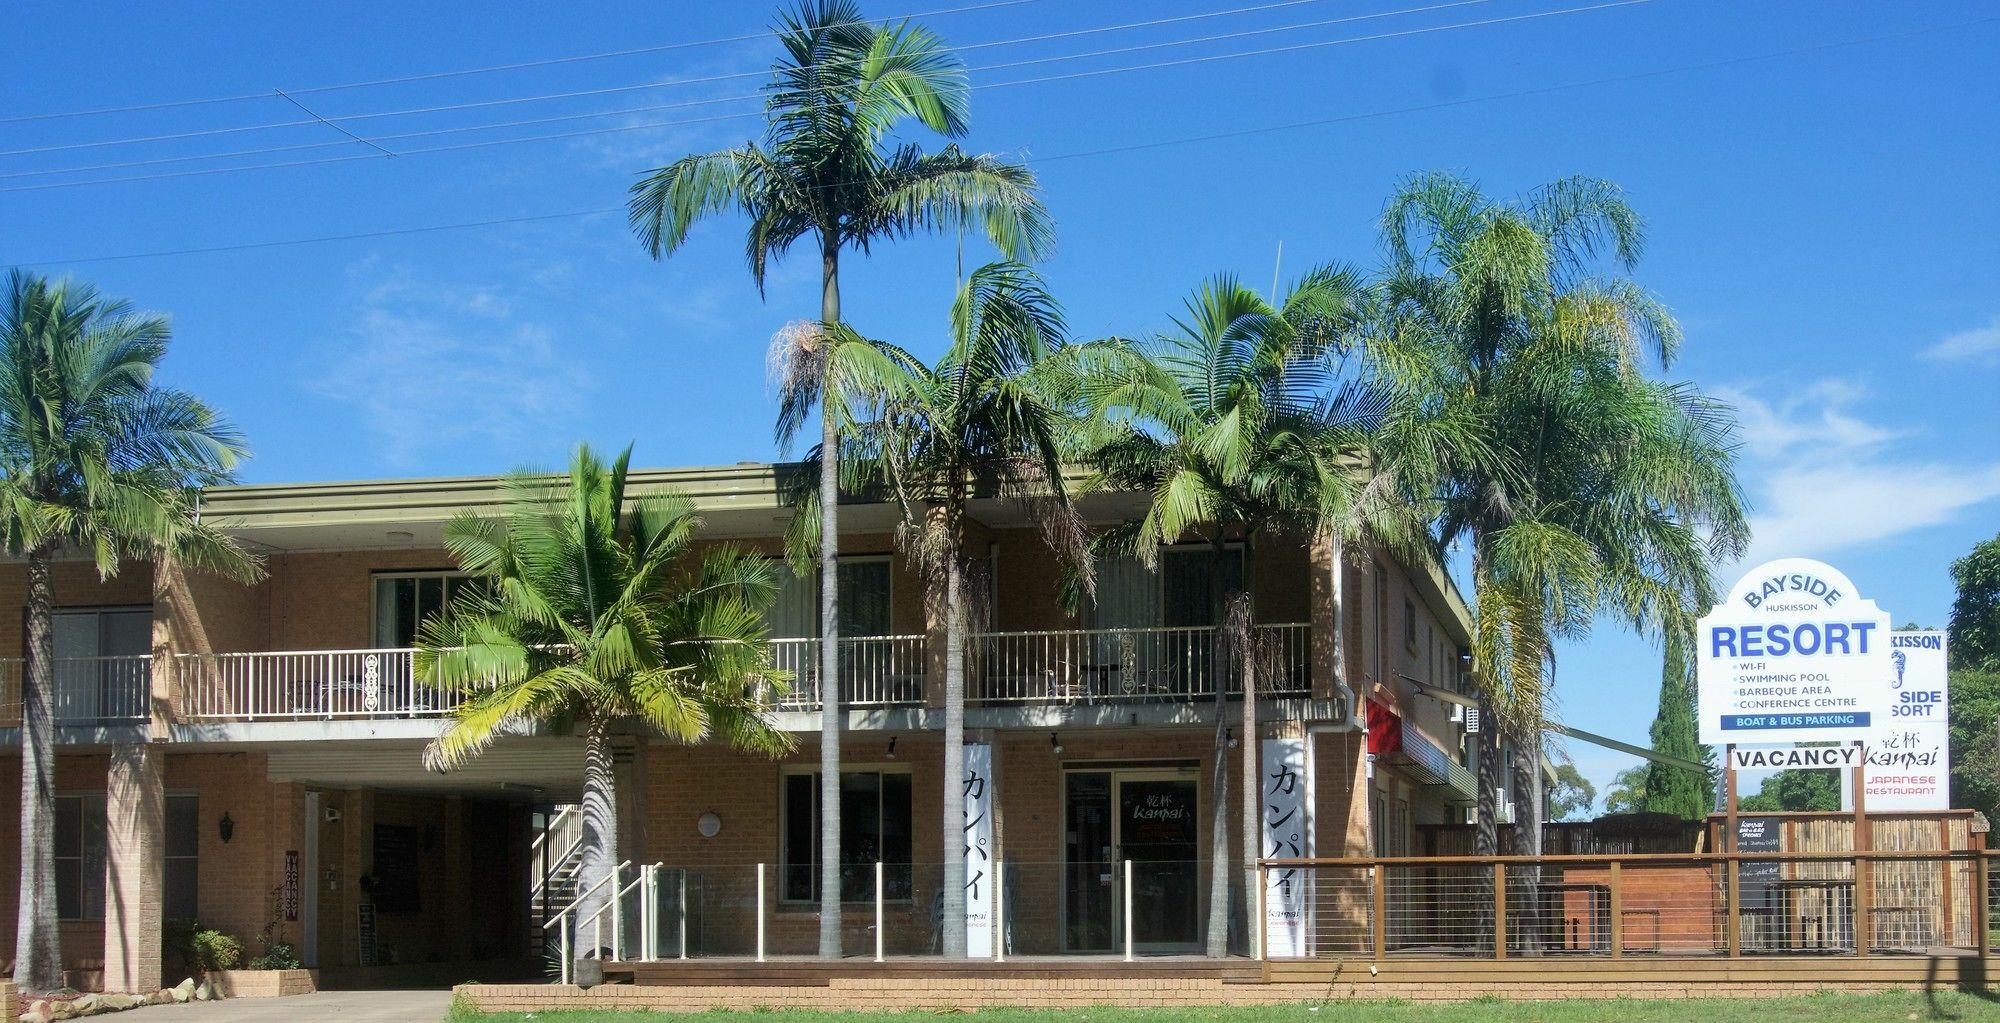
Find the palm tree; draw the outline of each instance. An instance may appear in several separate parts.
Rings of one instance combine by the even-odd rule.
[[[929,155],[912,143],[891,144],[890,135],[908,118],[949,139],[967,132],[969,90],[963,65],[933,33],[906,22],[882,27],[864,22],[853,0],[800,0],[798,8],[780,17],[777,33],[784,52],[767,87],[765,142],[685,157],[646,175],[631,188],[629,218],[642,243],[657,260],[678,250],[696,220],[728,210],[740,211],[750,222],[745,253],[761,293],[768,260],[810,236],[822,264],[821,324],[842,322],[839,273],[841,252],[920,232],[981,226],[1006,258],[1037,259],[1053,247],[1053,229],[1030,170],[992,156],[967,154],[951,144]],[[820,954],[840,955],[839,712],[837,692],[830,686],[821,703],[821,874]],[[827,408],[821,421],[821,678],[838,679],[837,563],[838,412]]]
[[[246,581],[259,575],[258,564],[231,539],[197,517],[197,488],[226,481],[245,452],[240,436],[195,396],[152,383],[171,334],[165,317],[134,313],[126,302],[101,296],[92,286],[11,273],[0,317],[0,533],[7,555],[27,561],[27,644],[22,689],[21,859],[15,983],[27,992],[51,991],[63,985],[51,844],[46,840],[53,823],[53,558],[68,547],[92,556],[101,577],[114,576],[126,560],[172,561]]]
[[[1088,487],[1148,494],[1151,500],[1142,520],[1106,537],[1107,550],[1127,550],[1153,566],[1160,547],[1198,538],[1212,551],[1211,585],[1224,662],[1241,670],[1242,860],[1246,897],[1255,893],[1259,851],[1257,689],[1255,559],[1258,543],[1276,533],[1360,536],[1369,525],[1368,496],[1360,453],[1382,414],[1385,397],[1345,372],[1344,341],[1366,306],[1366,291],[1355,273],[1331,267],[1312,271],[1275,305],[1227,274],[1212,279],[1193,296],[1170,332],[1136,342],[1113,340],[1078,346],[1085,393],[1100,432],[1090,457],[1097,468]],[[1216,681],[1213,845],[1207,951],[1212,957],[1226,954],[1228,918],[1225,683]],[[1240,570],[1231,578],[1227,556],[1232,544],[1240,549]]]
[[[506,511],[497,519],[464,512],[447,524],[443,544],[463,570],[486,584],[465,590],[444,613],[420,627],[416,672],[422,682],[461,697],[448,729],[425,748],[426,767],[443,772],[467,764],[513,727],[529,725],[582,733],[585,743],[579,883],[587,891],[611,874],[618,847],[612,736],[623,726],[648,727],[679,743],[698,743],[714,736],[740,748],[776,753],[788,748],[788,737],[768,726],[764,714],[772,682],[762,614],[776,592],[765,560],[727,545],[696,553],[690,547],[699,524],[687,499],[678,495],[627,501],[628,448],[609,466],[581,445],[563,482],[518,473],[502,482]],[[611,896],[607,885],[579,904],[572,919],[579,956],[587,948],[582,923]]]
[[[1642,372],[1645,361],[1669,365],[1681,338],[1678,325],[1659,302],[1627,278],[1596,275],[1600,261],[1629,272],[1640,256],[1641,222],[1614,184],[1580,177],[1557,181],[1516,202],[1494,202],[1463,178],[1434,173],[1408,181],[1387,204],[1382,226],[1389,257],[1383,315],[1368,347],[1372,365],[1406,397],[1377,440],[1382,476],[1432,528],[1437,549],[1469,549],[1476,618],[1472,659],[1483,696],[1514,743],[1516,776],[1529,797],[1527,824],[1516,827],[1517,852],[1539,853],[1539,768],[1545,692],[1556,639],[1584,635],[1599,612],[1612,613],[1646,634],[1656,634],[1674,615],[1697,614],[1712,601],[1711,563],[1739,553],[1748,536],[1733,467],[1733,424],[1726,408],[1685,384],[1652,381]],[[1498,728],[1482,742],[1478,854],[1497,852],[1492,783],[1501,774]]]
[[[1063,479],[1063,453],[1069,425],[1066,381],[1053,357],[1065,346],[1060,309],[1033,272],[1020,264],[997,263],[980,267],[960,289],[950,312],[950,345],[933,368],[891,346],[867,341],[880,355],[873,363],[889,372],[856,384],[850,400],[871,407],[876,416],[855,426],[845,458],[851,482],[882,482],[902,509],[898,541],[942,591],[945,631],[943,812],[942,953],[950,958],[966,955],[966,861],[958,852],[965,840],[963,744],[965,721],[966,574],[965,525],[971,498],[996,493],[1028,505],[1046,540],[1087,590],[1090,585],[1087,539]]]

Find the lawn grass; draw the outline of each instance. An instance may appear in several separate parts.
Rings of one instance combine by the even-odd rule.
[[[2000,1020],[2000,1000],[1944,991],[1930,998],[1918,992],[1875,995],[1826,995],[1765,999],[1656,1000],[1591,1000],[1524,1002],[1486,1000],[1440,1005],[1390,1001],[1338,1000],[1314,1008],[1310,1003],[1246,1007],[1124,1009],[1107,1007],[1062,1010],[997,1008],[955,1014],[977,1017],[976,1023],[1369,1023],[1729,1023],[1878,1023],[1914,1020]],[[940,1013],[922,1010],[903,1012],[831,1012],[789,1009],[745,1012],[655,1013],[596,1011],[482,1014],[458,1004],[447,1017],[448,1023],[633,1023],[638,1016],[689,1023],[755,1023],[762,1019],[792,1023],[916,1023]]]

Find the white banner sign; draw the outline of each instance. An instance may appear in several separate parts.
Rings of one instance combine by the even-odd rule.
[[[1946,666],[1947,641],[1943,631],[1897,631],[1891,636],[1892,688],[1894,699],[1890,716],[1876,727],[1876,736],[1867,744],[1868,765],[1865,775],[1866,806],[1870,810],[1940,810],[1950,808],[1949,696]]]
[[[1858,595],[1851,581],[1836,569],[1814,560],[1793,558],[1774,561],[1755,568],[1739,580],[1727,599],[1699,621],[1697,631],[1699,741],[1711,744],[1771,744],[1796,742],[1872,740],[1892,715],[1889,615]]]
[[[1850,744],[1842,745],[1770,749],[1737,748],[1732,751],[1731,762],[1738,771],[1764,771],[1810,769],[1850,769],[1861,764],[1860,747]]]
[[[1262,783],[1263,855],[1272,859],[1296,859],[1310,856],[1306,804],[1307,776],[1305,739],[1264,739],[1262,743]],[[1307,888],[1305,875],[1297,868],[1274,868],[1264,872],[1265,954],[1275,957],[1304,957],[1307,953]]]
[[[992,958],[994,945],[994,908],[993,811],[996,795],[992,773],[992,745],[983,743],[965,745],[962,782],[964,797],[966,945],[968,958]]]

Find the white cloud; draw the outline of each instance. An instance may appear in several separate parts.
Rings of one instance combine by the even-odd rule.
[[[1923,353],[1926,358],[1936,361],[1968,361],[1991,367],[2000,367],[2000,315],[1985,326],[1954,333],[1946,337]]]
[[[352,325],[338,341],[321,346],[310,361],[308,386],[316,392],[354,407],[362,425],[381,440],[383,460],[398,467],[416,464],[424,454],[472,439],[504,451],[530,446],[556,424],[574,417],[589,377],[562,355],[550,329],[524,316],[509,297],[492,287],[459,287],[416,280],[404,270],[381,272],[366,264],[361,271],[376,278],[365,290]]]
[[[1751,501],[1752,548],[1743,562],[1750,565],[1779,556],[1824,556],[1858,545],[1884,541],[1917,530],[1950,522],[1967,510],[2000,498],[2000,462],[1953,462],[1911,452],[1907,443],[1915,434],[1868,421],[1851,409],[1866,399],[1866,390],[1852,381],[1821,380],[1770,402],[1745,389],[1723,389],[1720,394],[1735,404],[1745,446],[1740,472]]]

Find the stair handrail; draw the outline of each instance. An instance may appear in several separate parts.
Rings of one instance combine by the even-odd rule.
[[[554,863],[559,864],[567,863],[580,852],[584,839],[579,835],[559,854]],[[531,902],[538,901],[554,874],[552,870],[538,879],[531,889],[530,896]]]
[[[623,936],[622,901],[627,895],[647,881],[648,871],[660,867],[663,863],[640,866],[632,881],[614,889],[606,904],[581,922],[579,926],[596,925],[596,947],[601,950],[604,946],[602,938],[602,916],[608,909],[611,913],[613,934],[611,939],[612,961],[625,962],[622,946]],[[614,870],[614,877],[622,875],[622,868],[630,863],[629,859]]]
[[[631,865],[628,859],[615,865],[607,875],[581,892],[573,902],[542,925],[544,931],[566,919],[597,890],[607,883],[621,876],[623,870]],[[572,944],[571,928],[565,926],[559,933],[561,937],[561,960],[559,966],[560,982],[566,985],[571,982],[572,964],[571,958]],[[614,906],[617,901],[614,897],[611,902]]]

